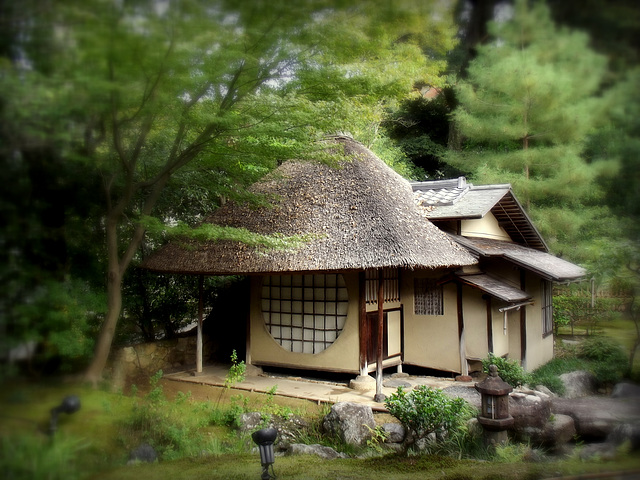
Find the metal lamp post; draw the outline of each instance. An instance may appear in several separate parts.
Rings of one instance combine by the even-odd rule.
[[[273,464],[275,460],[273,444],[277,436],[277,430],[273,428],[266,428],[257,431],[252,434],[253,441],[258,445],[261,459],[262,471],[261,480],[266,480],[275,479],[276,477],[273,471]],[[269,472],[269,468],[271,465],[271,475]]]
[[[54,435],[57,429],[58,415],[61,413],[71,414],[74,413],[80,409],[80,400],[78,396],[74,395],[69,395],[64,398],[59,406],[55,407],[51,410],[51,416],[49,430],[49,435],[52,436]]]

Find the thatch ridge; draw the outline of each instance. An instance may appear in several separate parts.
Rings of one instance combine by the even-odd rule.
[[[311,240],[294,250],[265,250],[230,241],[210,242],[171,242],[157,251],[143,263],[144,267],[154,271],[214,275],[357,270],[386,267],[427,268],[454,267],[477,263],[470,254],[422,216],[415,205],[410,184],[361,144],[349,138],[337,137],[331,140],[344,148],[344,159],[337,168],[315,161],[288,161],[251,188],[254,192],[275,197],[273,206],[256,207],[229,202],[204,221],[225,226],[241,227],[260,234],[311,235]]]

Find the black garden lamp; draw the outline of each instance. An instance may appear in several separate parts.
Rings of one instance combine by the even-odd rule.
[[[50,436],[54,435],[57,429],[58,415],[61,413],[72,414],[79,410],[81,405],[79,397],[75,395],[69,395],[64,398],[59,406],[55,407],[50,411],[51,415],[49,431]]]
[[[257,431],[252,434],[253,441],[258,445],[261,459],[262,471],[261,480],[268,480],[277,478],[273,472],[274,454],[273,444],[277,436],[277,430],[273,428],[266,428]],[[270,465],[272,474],[269,473],[269,469]]]
[[[498,376],[496,365],[490,365],[489,369],[490,373],[488,377],[483,381],[475,385],[476,390],[481,394],[481,413],[478,417],[478,421],[482,425],[485,432],[485,437],[488,443],[504,443],[507,439],[507,434],[506,429],[514,423],[514,419],[509,413],[509,394],[513,389],[509,384],[505,382]]]

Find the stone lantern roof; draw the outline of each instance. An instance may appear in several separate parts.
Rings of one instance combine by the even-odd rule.
[[[475,385],[476,390],[482,394],[486,394],[496,396],[503,396],[513,391],[513,388],[509,384],[505,382],[498,376],[497,367],[494,365],[490,365],[489,370],[490,372],[488,377],[481,382]]]

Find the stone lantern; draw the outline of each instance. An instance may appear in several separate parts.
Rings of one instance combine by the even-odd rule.
[[[478,417],[478,421],[483,427],[485,435],[485,439],[488,444],[504,443],[507,439],[507,433],[506,429],[514,423],[514,419],[509,413],[509,394],[513,389],[510,385],[505,382],[498,376],[496,365],[490,365],[489,370],[489,376],[483,381],[475,385],[476,390],[481,394],[481,413]]]

